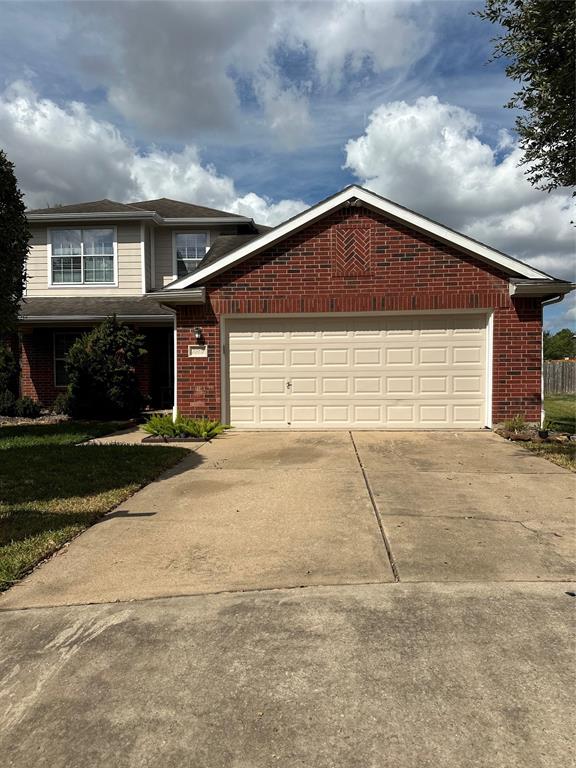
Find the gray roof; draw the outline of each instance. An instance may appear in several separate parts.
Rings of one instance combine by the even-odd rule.
[[[126,212],[131,212],[134,210],[129,205],[106,199],[101,200],[67,205],[58,205],[47,208],[27,210],[26,213],[35,214],[49,214],[56,215],[60,213],[103,213]]]
[[[246,217],[212,208],[164,198],[128,203],[122,203],[107,199],[59,206],[53,206],[48,208],[27,210],[27,214],[39,214],[56,216],[60,214],[109,213],[137,213],[141,211],[158,214],[161,218],[204,218],[208,219],[215,218],[229,218],[235,221],[239,219],[246,221]]]
[[[228,254],[240,247],[255,239],[266,232],[270,231],[273,228],[263,225],[255,225],[258,230],[256,233],[244,234],[220,235],[212,242],[211,246],[202,260],[198,265],[197,269],[203,268],[219,260]]]
[[[171,320],[172,313],[158,304],[155,300],[145,297],[137,297],[103,298],[82,296],[84,297],[36,297],[23,299],[20,309],[20,321],[33,320],[43,321],[56,320],[75,320],[82,321],[102,319],[115,314],[121,319],[129,320],[130,318],[153,321],[155,318],[161,322]]]
[[[165,198],[155,199],[156,200],[141,201],[127,204],[127,206],[141,210],[154,211],[164,218],[219,218],[223,217],[238,218],[239,215],[207,207],[169,199]]]

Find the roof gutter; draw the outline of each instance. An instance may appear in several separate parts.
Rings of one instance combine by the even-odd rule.
[[[101,321],[111,316],[109,314],[98,314],[90,315],[43,315],[39,316],[25,315],[18,317],[18,324],[34,323],[35,324],[51,324],[57,322],[92,322]],[[131,322],[157,322],[162,321],[168,323],[172,323],[172,317],[166,314],[158,315],[134,315],[116,314],[115,316],[120,320]]]
[[[154,211],[138,211],[130,212],[126,211],[104,212],[70,213],[59,213],[55,208],[54,213],[44,214],[38,214],[32,213],[26,214],[27,220],[32,223],[56,221],[81,221],[104,220],[151,220],[158,224],[162,224],[162,220]]]
[[[243,216],[217,217],[187,217],[165,218],[153,211],[137,210],[133,212],[126,211],[104,212],[70,213],[58,213],[57,207],[53,213],[46,213],[42,214],[30,213],[25,216],[30,223],[44,223],[64,221],[98,221],[102,220],[127,221],[149,220],[160,226],[195,225],[216,225],[246,223],[254,223],[254,219]]]
[[[146,294],[145,298],[153,298],[161,304],[169,307],[176,304],[195,304],[200,305],[206,303],[206,291],[204,287],[198,287],[185,290],[180,290],[177,292],[169,292],[165,290],[150,292]]]
[[[546,280],[527,280],[525,281],[510,279],[509,290],[511,296],[539,297],[557,293],[561,299],[575,288],[576,284],[566,281],[552,279]]]
[[[166,226],[184,224],[225,224],[248,223],[254,223],[254,220],[248,217],[240,216],[231,216],[229,217],[188,217],[166,218],[162,218],[161,223]]]

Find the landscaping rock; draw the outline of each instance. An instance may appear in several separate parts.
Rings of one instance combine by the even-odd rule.
[[[512,441],[517,441],[528,442],[533,439],[533,435],[525,432],[519,433],[509,433],[508,439]]]

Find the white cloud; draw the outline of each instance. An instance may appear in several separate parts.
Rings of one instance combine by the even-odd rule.
[[[77,3],[70,19],[67,47],[76,52],[80,73],[87,85],[105,88],[109,103],[144,136],[188,140],[199,133],[221,135],[234,142],[241,132],[270,136],[275,144],[292,150],[310,137],[309,90],[312,79],[320,89],[337,90],[347,73],[357,74],[365,63],[376,73],[409,66],[426,53],[433,37],[424,15],[417,24],[410,19],[410,3],[389,0],[385,3],[366,0],[335,0],[331,2],[174,2],[125,2],[117,3]],[[253,113],[242,104],[236,87],[238,78],[251,87],[259,108]],[[277,60],[288,52],[304,54],[309,64],[301,71]]]
[[[574,230],[570,224],[570,195],[560,191],[550,194],[536,190],[525,180],[523,167],[517,166],[522,153],[508,134],[502,132],[497,150],[481,140],[479,120],[471,113],[459,107],[441,102],[434,96],[418,99],[412,104],[401,101],[380,105],[372,114],[364,135],[346,143],[346,166],[353,171],[362,183],[381,194],[560,277],[574,277]]]
[[[366,62],[377,72],[401,68],[418,60],[429,48],[432,37],[425,13],[425,8],[420,8],[421,13],[418,24],[411,20],[407,12],[409,4],[390,0],[386,3],[376,0],[345,0],[340,2],[326,2],[291,5],[278,3],[286,17],[285,33],[295,46],[304,45],[313,53],[318,74],[323,84],[338,87],[347,69],[357,73]]]
[[[73,102],[61,107],[49,99],[43,99],[27,84],[15,83],[0,98],[0,134],[6,154],[15,163],[17,176],[29,207],[43,207],[50,204],[75,202],[106,197],[118,200],[150,199],[164,196],[198,203],[255,217],[261,223],[273,225],[307,207],[304,202],[296,200],[269,201],[254,193],[240,196],[231,178],[221,175],[211,166],[203,165],[195,146],[186,146],[181,151],[169,152],[153,147],[148,152],[141,152],[110,123],[94,119],[82,103]]]

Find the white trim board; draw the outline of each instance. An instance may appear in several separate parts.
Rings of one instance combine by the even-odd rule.
[[[176,291],[201,282],[214,275],[224,271],[233,265],[267,248],[291,234],[311,224],[344,204],[356,205],[360,204],[384,214],[427,235],[473,255],[484,261],[501,267],[515,274],[528,278],[554,281],[552,277],[494,249],[399,205],[359,186],[353,185],[321,202],[236,250],[214,263],[206,266],[166,287],[165,291]]]

